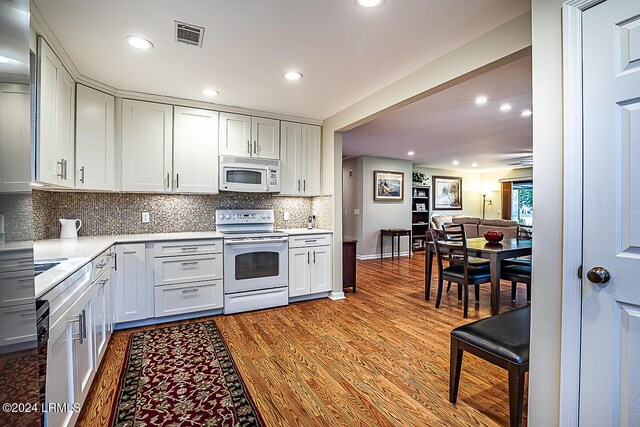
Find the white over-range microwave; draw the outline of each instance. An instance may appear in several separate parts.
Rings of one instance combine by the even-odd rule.
[[[247,158],[228,156],[220,156],[220,177],[219,190],[224,191],[247,192],[280,192],[280,161],[278,160]]]

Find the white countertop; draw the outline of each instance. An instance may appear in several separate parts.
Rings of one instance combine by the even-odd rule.
[[[65,261],[35,278],[35,289],[36,297],[40,297],[90,261],[115,244],[122,243],[131,243],[188,240],[207,239],[217,239],[222,238],[222,234],[218,232],[184,232],[180,233],[159,233],[81,237],[77,239],[53,239],[34,242],[34,259],[38,260],[54,258],[69,258]]]
[[[278,229],[278,231],[284,232],[290,235],[300,235],[321,234],[331,234],[334,232],[331,230],[321,229],[315,228],[311,229],[303,228],[298,228],[294,229]]]

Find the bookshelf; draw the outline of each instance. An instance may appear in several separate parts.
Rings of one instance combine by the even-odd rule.
[[[420,251],[424,250],[427,239],[427,235],[429,227],[430,209],[430,186],[412,186],[412,201],[411,205],[412,213],[412,239],[411,246],[413,251]]]

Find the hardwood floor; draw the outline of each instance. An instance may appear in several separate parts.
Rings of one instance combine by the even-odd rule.
[[[425,302],[423,288],[424,254],[418,254],[410,258],[358,261],[358,293],[347,292],[347,299],[339,301],[324,299],[292,304],[286,307],[214,318],[223,334],[244,380],[267,425],[297,426],[358,425],[400,426],[503,426],[509,424],[507,372],[471,355],[465,354],[457,406],[448,403],[449,333],[452,328],[490,315],[489,285],[482,285],[480,306],[470,304],[469,319],[462,319],[462,304],[458,302],[455,288],[445,295],[440,309],[435,309],[433,300]],[[129,336],[135,329],[114,333],[77,425],[93,427],[107,425]],[[510,285],[503,281],[501,311],[526,304],[524,285],[518,291],[518,305],[510,301]]]

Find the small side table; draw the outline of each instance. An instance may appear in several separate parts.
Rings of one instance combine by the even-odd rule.
[[[394,247],[396,237],[398,241],[398,247],[397,251],[398,253],[398,257],[400,257],[400,236],[409,236],[409,257],[411,257],[411,239],[412,231],[408,229],[382,229],[380,233],[381,255],[381,260],[383,259],[384,251],[384,236],[391,236],[392,244],[391,258],[394,259],[395,245]]]
[[[356,248],[357,240],[348,238],[343,238],[343,290],[346,288],[351,288],[354,293],[356,292]]]

